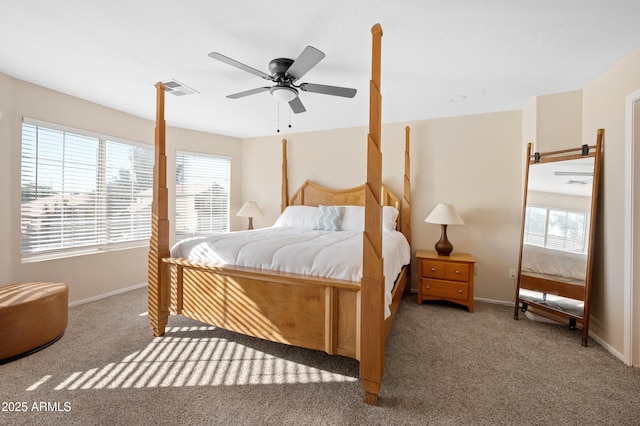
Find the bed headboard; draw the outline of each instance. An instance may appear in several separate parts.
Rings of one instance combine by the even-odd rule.
[[[327,205],[355,205],[364,206],[365,192],[365,184],[356,187],[340,190],[328,188],[317,184],[307,179],[289,200],[288,205],[306,205],[310,206]],[[400,211],[400,199],[384,185],[382,186],[381,201],[382,205],[387,206],[392,206]]]

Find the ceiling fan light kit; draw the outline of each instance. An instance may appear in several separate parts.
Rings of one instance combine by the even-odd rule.
[[[287,86],[274,86],[269,89],[272,96],[279,101],[288,103],[294,99],[298,96],[298,92],[295,88]]]
[[[236,99],[267,91],[279,101],[287,102],[293,112],[297,114],[307,111],[299,97],[299,90],[315,93],[351,98],[357,93],[356,89],[309,83],[294,84],[298,80],[325,57],[324,53],[311,46],[307,46],[295,61],[288,58],[281,58],[273,59],[269,64],[270,75],[225,56],[217,52],[211,52],[208,56],[214,59],[235,67],[277,84],[270,87],[261,87],[229,95],[226,97]]]

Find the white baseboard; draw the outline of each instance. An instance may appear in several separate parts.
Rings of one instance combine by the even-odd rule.
[[[474,297],[474,301],[478,301],[482,302],[495,304],[507,306],[515,306],[513,301],[506,301],[490,299],[480,298]],[[411,292],[412,294],[416,294],[418,293],[417,289],[411,288]]]
[[[630,365],[626,363],[623,355],[601,339],[600,337],[590,331],[589,332],[589,337],[590,337],[597,342],[602,346],[610,353],[626,365]]]
[[[514,302],[510,301],[495,300],[493,299],[478,298],[474,297],[474,301],[478,301],[488,303],[501,305],[508,306],[514,306],[515,308]]]
[[[112,296],[130,291],[145,287],[147,287],[147,282],[125,288],[102,294],[92,297],[73,302],[68,305],[71,307],[91,302],[95,301]]]

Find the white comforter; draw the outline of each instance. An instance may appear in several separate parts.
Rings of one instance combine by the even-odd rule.
[[[565,251],[524,244],[522,255],[522,270],[525,272],[531,272],[544,274],[585,281],[586,279],[587,256],[585,254],[573,253]]]
[[[340,231],[336,232],[284,227],[272,227],[262,229],[216,234],[184,240],[176,244],[171,250],[171,257],[256,268],[355,281],[360,281],[362,274],[362,231]],[[385,286],[385,318],[390,315],[391,294],[395,280],[400,272],[402,267],[410,262],[410,250],[408,242],[399,231],[383,231],[383,247]]]

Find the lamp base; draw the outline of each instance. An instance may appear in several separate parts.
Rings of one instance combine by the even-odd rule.
[[[248,220],[248,226],[247,230],[252,230],[254,229],[253,224],[253,217],[249,217]]]
[[[446,224],[441,224],[441,237],[439,241],[435,245],[436,252],[441,256],[449,256],[453,249],[453,245],[448,241],[446,232],[447,226]]]

